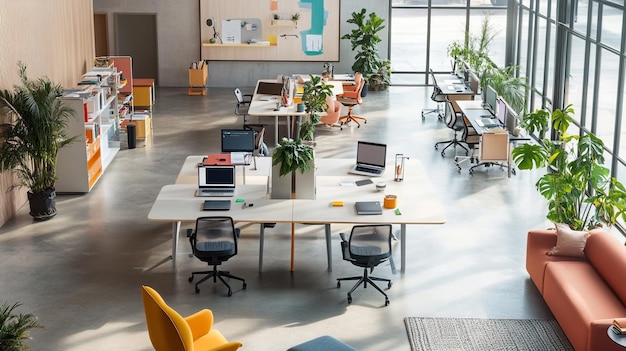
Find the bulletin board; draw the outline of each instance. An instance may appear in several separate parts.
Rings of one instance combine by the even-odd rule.
[[[340,0],[200,0],[201,55],[203,60],[220,61],[291,61],[331,62],[339,60],[339,47],[340,35],[339,30]],[[296,21],[292,19],[295,14],[300,15]],[[207,25],[207,19],[211,20],[212,26]]]

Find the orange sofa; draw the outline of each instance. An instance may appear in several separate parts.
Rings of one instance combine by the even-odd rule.
[[[624,348],[611,341],[607,334],[607,330],[615,318],[626,318],[626,248],[613,234],[602,231],[592,231],[587,238],[584,251],[584,259],[564,256],[549,256],[545,254],[556,245],[557,236],[555,230],[535,230],[528,233],[527,243],[526,270],[576,351],[624,351]]]

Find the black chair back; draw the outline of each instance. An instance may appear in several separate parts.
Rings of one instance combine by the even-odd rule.
[[[227,260],[231,257],[237,254],[237,238],[234,223],[231,217],[224,217],[216,216],[214,217],[201,217],[196,220],[196,228],[189,238],[192,248],[194,256],[201,260],[210,264],[218,264]]]
[[[391,256],[391,248],[392,226],[388,224],[382,225],[355,225],[352,229],[349,241],[349,249],[350,257],[353,263],[358,266],[372,268],[385,261]]]

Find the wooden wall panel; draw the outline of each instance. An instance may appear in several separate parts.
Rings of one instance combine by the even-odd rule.
[[[83,73],[92,67],[94,55],[93,22],[93,0],[19,0],[0,0],[0,32],[2,36],[0,43],[0,89],[10,89],[19,82],[17,61],[22,61],[27,67],[27,73],[30,78],[46,76],[56,83],[60,83],[65,87],[74,87]],[[26,200],[25,189],[15,190],[7,193],[7,189],[13,184],[12,172],[3,172],[0,177],[0,225],[6,222]]]

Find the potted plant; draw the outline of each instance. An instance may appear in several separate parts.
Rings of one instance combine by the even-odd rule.
[[[525,111],[526,103],[526,92],[529,88],[525,77],[515,77],[516,66],[510,66],[503,68],[498,68],[495,64],[486,67],[481,78],[481,83],[484,87],[488,85],[495,89],[498,95],[502,97],[514,110],[522,112]]]
[[[380,91],[385,90],[390,86],[391,82],[390,78],[391,70],[390,60],[384,60],[377,70],[377,72],[371,75],[368,82],[369,90],[376,91]]]
[[[359,72],[363,74],[365,81],[369,83],[370,77],[375,74],[378,74],[381,67],[389,66],[389,60],[382,60],[378,54],[377,46],[382,40],[378,33],[385,28],[384,20],[378,16],[373,12],[366,14],[366,9],[364,8],[359,12],[353,12],[351,18],[346,22],[356,25],[357,29],[352,29],[350,33],[344,35],[340,38],[350,40],[352,51],[356,52],[355,56],[355,60],[352,66],[353,72]],[[367,91],[367,89],[362,90]]]
[[[75,137],[67,137],[65,131],[69,118],[75,116],[74,110],[62,104],[60,98],[64,89],[59,85],[53,83],[47,78],[29,79],[26,74],[26,67],[19,62],[19,74],[22,84],[13,91],[4,90],[0,91],[0,115],[4,116],[7,120],[0,124],[0,137],[3,141],[0,147],[0,171],[12,170],[16,173],[18,182],[8,190],[22,186],[29,188],[28,197],[30,208],[30,215],[39,220],[49,219],[56,215],[55,198],[56,164],[59,149],[74,141]]]
[[[539,144],[523,144],[513,149],[512,154],[513,159],[519,169],[530,169],[548,166],[548,172],[539,178],[535,186],[548,203],[548,211],[547,218],[554,223],[565,223],[575,230],[587,230],[604,225],[613,226],[619,218],[626,221],[626,190],[622,184],[610,175],[610,170],[604,166],[604,143],[591,132],[580,136],[567,134],[568,127],[573,121],[573,108],[569,104],[565,109],[549,112],[544,110],[522,117],[520,125],[530,131],[546,131],[550,121],[556,135],[556,140],[543,139]]]
[[[14,310],[22,304],[16,303],[12,305],[5,302],[0,307],[0,350],[7,351],[17,351],[26,350],[27,348],[23,341],[30,339],[29,330],[33,328],[41,328],[41,325],[39,325],[35,316],[31,314],[15,314]]]
[[[495,37],[495,32],[488,16],[483,19],[479,36],[474,36],[468,32],[465,33],[465,37],[463,42],[455,41],[447,46],[448,56],[455,61],[457,66],[464,62],[468,64],[471,69],[479,75],[483,73],[487,67],[494,66],[493,62],[489,59],[489,47]]]
[[[327,110],[326,100],[329,95],[332,95],[332,89],[334,86],[323,81],[321,77],[311,75],[309,80],[304,83],[302,101],[308,116],[307,120],[301,123],[298,132],[299,139],[305,141],[313,141],[315,129],[321,117],[319,114]]]
[[[307,189],[303,184],[299,190],[296,182],[297,173],[304,174],[314,168],[313,164],[314,158],[314,150],[311,145],[304,143],[302,139],[283,138],[280,143],[276,146],[272,155],[272,186],[271,197],[275,199],[279,198],[291,198],[292,193],[296,193],[296,198],[311,198],[311,189]],[[314,174],[313,176],[312,192],[314,197]],[[302,192],[301,196],[298,196],[298,191]]]

